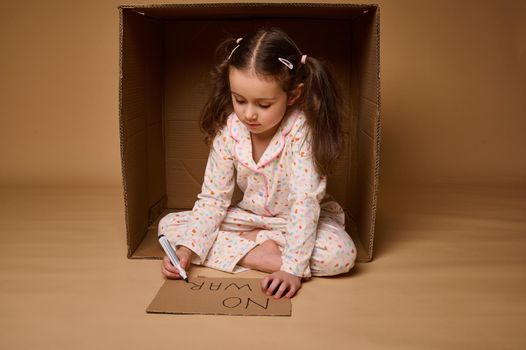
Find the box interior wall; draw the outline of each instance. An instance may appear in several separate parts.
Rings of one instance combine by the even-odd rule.
[[[357,245],[359,262],[370,261],[372,257],[378,176],[380,127],[379,110],[379,37],[379,15],[377,5],[359,5],[279,6],[266,4],[226,5],[208,6],[121,6],[121,58],[120,111],[121,149],[127,226],[128,258],[157,258],[163,255],[157,240],[157,224],[163,216],[172,211],[191,210],[200,190],[208,153],[198,126],[198,115],[209,93],[209,73],[213,64],[213,52],[218,42],[227,37],[239,37],[260,25],[277,26],[284,29],[295,41],[303,53],[327,61],[342,89],[346,111],[347,146],[334,172],[328,179],[328,191],[346,211],[346,228]],[[236,185],[232,205],[241,199],[242,193]]]

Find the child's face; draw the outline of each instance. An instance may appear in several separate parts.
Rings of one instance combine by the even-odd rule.
[[[253,72],[242,71],[230,66],[229,75],[230,87],[234,111],[240,121],[246,125],[252,134],[255,134],[264,139],[272,137],[277,129],[287,110],[287,106],[292,105],[295,101],[295,95],[288,98],[286,93],[282,90],[277,81],[273,80],[262,80]]]

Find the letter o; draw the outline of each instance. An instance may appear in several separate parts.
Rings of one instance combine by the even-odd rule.
[[[223,300],[223,303],[222,301],[223,306],[230,308],[234,308],[240,305],[242,301],[242,299],[238,297],[230,297],[228,298]],[[226,305],[227,300],[231,300],[229,299],[237,299],[238,303],[237,304],[232,306]]]

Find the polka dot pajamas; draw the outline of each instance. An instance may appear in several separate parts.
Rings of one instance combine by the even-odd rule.
[[[192,263],[234,273],[248,270],[236,264],[251,250],[269,238],[276,241],[282,253],[282,263],[281,270],[302,277],[336,275],[349,271],[354,265],[356,257],[356,246],[345,230],[343,209],[326,191],[326,178],[315,171],[305,116],[300,110],[294,110],[283,119],[276,133],[257,163],[253,159],[250,132],[233,112],[228,118],[227,123],[214,138],[206,167],[202,189],[192,210],[170,213],[160,220],[158,234],[164,234],[174,247],[184,245],[196,253]],[[230,205],[235,181],[244,194],[243,199],[235,205]],[[261,227],[255,242],[242,237],[239,233],[249,231]]]

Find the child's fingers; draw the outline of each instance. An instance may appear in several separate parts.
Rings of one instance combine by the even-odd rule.
[[[169,272],[171,271],[167,270],[165,266],[163,264],[161,267],[161,272],[168,278],[176,279],[180,279],[181,278],[179,274],[177,273]]]
[[[186,269],[188,265],[188,259],[185,257],[184,257],[180,259],[180,263],[182,268],[186,270]]]
[[[175,268],[170,261],[170,260],[171,259],[166,256],[164,256],[163,259],[163,265],[165,269],[172,272],[176,272],[176,270]]]
[[[178,273],[178,271],[172,264],[168,256],[165,256],[163,259],[163,265],[166,270],[173,273]]]
[[[276,300],[277,299],[281,298],[282,294],[287,290],[288,286],[288,285],[284,280],[279,287],[279,288],[275,294],[274,292],[274,296]]]
[[[272,295],[277,288],[282,282],[280,279],[276,278],[277,279],[274,279],[268,288],[266,294],[268,295]]]
[[[177,256],[179,260],[179,262],[182,268],[185,269],[190,265],[189,262],[189,256],[185,252],[178,250],[176,253]]]
[[[288,292],[285,296],[287,298],[292,298],[296,293],[299,288],[297,289],[293,286],[291,286],[290,290]]]
[[[266,291],[271,281],[271,278],[268,276],[264,277],[261,281],[261,287],[263,291]]]

